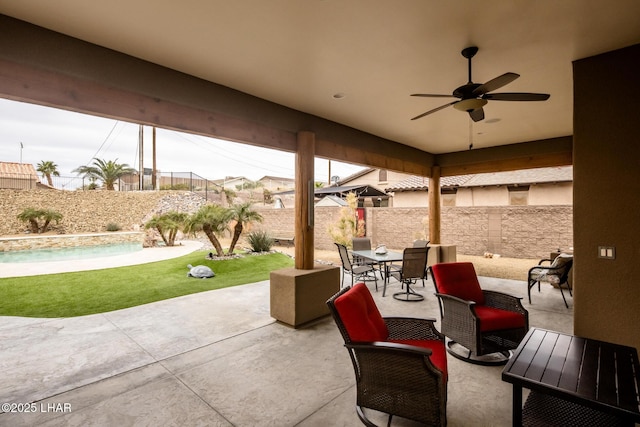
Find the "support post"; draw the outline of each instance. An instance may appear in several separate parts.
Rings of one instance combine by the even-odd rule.
[[[315,186],[314,181],[315,133],[306,131],[302,131],[297,133],[297,145],[295,163],[295,269],[301,269],[310,270],[314,268],[314,215],[313,207]]]
[[[435,164],[432,168],[432,172],[429,178],[428,192],[429,202],[429,239],[431,244],[441,244],[441,211],[440,188],[440,167]]]

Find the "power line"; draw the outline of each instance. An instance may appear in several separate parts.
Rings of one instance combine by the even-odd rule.
[[[119,122],[120,121],[116,121],[111,129],[109,133],[100,146],[96,152],[88,162],[84,164],[87,165],[95,158],[97,158],[98,154],[101,150],[105,143],[106,143],[118,124]]]

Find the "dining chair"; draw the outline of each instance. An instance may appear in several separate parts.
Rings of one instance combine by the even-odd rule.
[[[377,292],[378,289],[376,272],[373,266],[367,264],[359,265],[353,263],[349,255],[347,247],[339,243],[335,243],[338,249],[341,260],[343,275],[342,273],[341,287],[344,286],[344,277],[347,273],[351,275],[351,285],[353,285],[356,280],[369,281],[374,280]]]
[[[352,251],[372,250],[371,239],[367,237],[354,237],[352,240]],[[375,267],[379,267],[378,263],[374,261],[364,259],[354,254],[353,258],[354,264],[362,265],[363,264],[368,264]]]
[[[424,296],[414,291],[411,287],[411,283],[417,283],[418,280],[422,280],[423,288],[425,285],[424,281],[429,247],[420,247],[416,248],[406,248],[403,252],[403,260],[401,266],[394,266],[389,271],[389,275],[399,281],[406,290],[392,294],[394,298],[404,301],[411,301],[415,302],[424,300]],[[385,296],[386,288],[386,281],[383,287],[383,296]]]

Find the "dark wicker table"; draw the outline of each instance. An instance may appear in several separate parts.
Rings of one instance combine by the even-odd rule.
[[[521,342],[502,372],[502,380],[513,384],[513,425],[632,425],[640,420],[640,402],[638,394],[640,387],[640,368],[637,352],[634,348],[542,329],[532,328]],[[532,390],[522,410],[522,387]]]

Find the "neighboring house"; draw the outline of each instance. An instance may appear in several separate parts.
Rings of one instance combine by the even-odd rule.
[[[408,174],[382,169],[372,168],[367,168],[342,179],[337,182],[337,186],[366,185],[376,187],[381,189],[394,186],[400,182],[412,176]]]
[[[341,197],[334,195],[329,195],[324,197],[318,201],[315,205],[317,207],[344,207],[348,206],[347,202]]]
[[[286,191],[284,190],[294,189],[295,185],[295,180],[291,178],[287,178],[270,176],[265,176],[256,181],[262,184],[264,188],[272,192],[277,191]]]
[[[35,189],[40,184],[38,174],[34,166],[30,164],[11,162],[0,162],[0,188],[5,189],[18,189],[22,190],[29,189]]]
[[[440,178],[442,206],[497,206],[520,205],[573,205],[573,166],[565,166],[480,174],[446,177]],[[387,187],[384,191],[393,194],[393,207],[428,207],[428,178],[411,176],[395,185]]]
[[[223,179],[213,180],[212,182],[218,185],[223,188],[232,190],[237,191],[244,188],[248,183],[253,183],[253,181],[243,176],[236,177],[232,177],[228,176]]]

